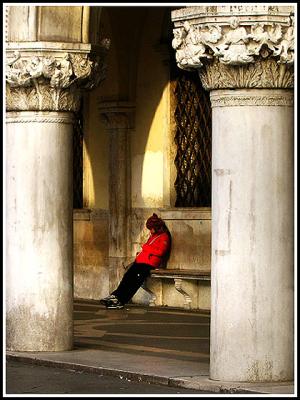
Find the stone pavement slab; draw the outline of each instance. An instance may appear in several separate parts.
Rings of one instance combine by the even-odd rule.
[[[112,375],[145,382],[206,391],[213,393],[250,393],[294,395],[294,382],[276,383],[244,383],[213,381],[209,379],[209,313],[198,311],[187,311],[178,309],[146,307],[131,305],[122,310],[108,310],[93,301],[81,301],[77,300],[74,304],[74,350],[61,352],[7,352],[7,357],[33,363],[91,372],[104,375]]]

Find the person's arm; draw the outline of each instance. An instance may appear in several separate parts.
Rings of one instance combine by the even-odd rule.
[[[151,255],[156,255],[154,256],[162,257],[166,252],[169,248],[169,239],[167,235],[163,235],[163,236],[154,241],[152,244],[144,244],[143,246],[143,250]]]

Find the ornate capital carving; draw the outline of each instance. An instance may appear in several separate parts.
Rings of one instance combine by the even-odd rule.
[[[111,130],[120,129],[129,129],[132,124],[132,115],[135,109],[133,104],[128,102],[117,102],[113,101],[109,102],[103,101],[100,100],[98,104],[99,108],[100,116],[101,120],[105,123],[106,127]]]
[[[101,45],[94,49],[89,45],[85,45],[57,43],[9,43],[7,50],[6,75],[6,110],[11,111],[21,111],[25,110],[36,111],[78,111],[80,104],[80,92],[85,89],[91,89],[96,86],[105,78],[106,70],[106,54],[109,48],[109,40],[104,40]]]
[[[252,6],[242,6],[190,7],[190,13],[185,9],[173,11],[172,16],[175,26],[172,45],[176,52],[177,65],[183,69],[199,69],[200,76],[206,89],[238,87],[293,87],[294,39],[294,19],[292,7]]]
[[[203,66],[198,72],[203,86],[206,90],[234,88],[293,88],[294,84],[294,74],[293,69],[285,64],[279,64],[273,59],[269,58],[265,60],[257,60],[256,62],[241,66],[232,66],[223,64],[216,60]]]

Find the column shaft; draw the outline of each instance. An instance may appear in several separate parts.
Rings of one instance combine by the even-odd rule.
[[[294,34],[294,6],[277,6],[267,4],[189,7],[173,11],[172,16],[175,26],[172,45],[176,52],[177,66],[186,69],[197,69],[204,88],[211,91],[212,113],[212,221],[211,344],[210,379],[253,382],[293,380],[293,143]]]
[[[292,91],[288,90],[241,89],[232,91],[225,90],[211,91],[213,129],[212,162],[212,289],[210,378],[218,380],[251,381],[269,381],[292,380],[293,374],[293,122]]]
[[[71,350],[73,343],[73,321],[72,317],[73,299],[72,203],[72,113],[27,111],[28,112],[8,112],[6,118],[7,125],[6,146],[6,197],[7,211],[6,215],[7,271],[6,283],[7,291],[7,349],[14,351],[56,351]]]
[[[6,267],[7,275],[7,348],[16,351],[59,351],[71,349],[73,340],[73,253],[72,150],[73,114],[79,110],[82,91],[96,87],[105,78],[106,70],[105,60],[109,46],[109,39],[98,40],[96,45],[88,44],[89,7],[57,7],[16,7],[7,6],[6,74],[7,148],[7,253]],[[40,19],[37,15],[46,22],[39,26]],[[62,26],[63,19],[67,23]]]

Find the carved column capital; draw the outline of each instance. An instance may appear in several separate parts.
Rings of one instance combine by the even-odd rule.
[[[106,71],[106,55],[109,48],[109,42],[106,38],[99,46],[93,46],[89,44],[81,44],[45,42],[11,42],[7,44],[6,53],[6,111],[78,111],[80,104],[80,95],[82,90],[95,88],[105,77]]]
[[[101,120],[105,123],[106,127],[110,130],[121,129],[129,129],[132,125],[132,116],[135,109],[134,104],[130,102],[105,101],[99,100],[98,105]]]
[[[245,5],[233,6],[227,5],[225,6],[211,6],[189,7],[171,12],[175,28],[172,45],[176,52],[176,59],[178,67],[189,70],[198,69],[203,86],[208,90],[234,88],[293,88],[294,40],[294,19],[293,6]]]

